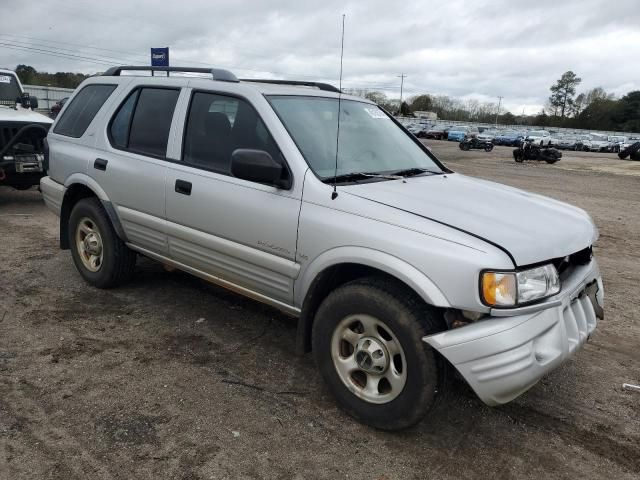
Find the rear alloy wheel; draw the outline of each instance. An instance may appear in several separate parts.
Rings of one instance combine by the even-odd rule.
[[[419,421],[433,405],[444,378],[444,364],[431,347],[422,341],[423,336],[444,330],[446,326],[440,312],[427,305],[412,292],[399,284],[379,278],[368,278],[351,282],[336,289],[323,301],[314,319],[312,338],[314,357],[321,373],[340,406],[350,415],[373,427],[386,430],[396,430],[408,427]]]
[[[69,243],[76,268],[87,283],[99,288],[108,288],[119,285],[128,279],[134,271],[136,259],[136,253],[129,249],[117,235],[106,212],[97,198],[86,198],[79,201],[73,208],[70,215],[68,228],[69,234]]]
[[[104,252],[102,238],[96,225],[92,219],[83,216],[77,225],[75,238],[76,242],[76,247],[81,261],[86,269],[94,273],[100,270],[103,260]]]

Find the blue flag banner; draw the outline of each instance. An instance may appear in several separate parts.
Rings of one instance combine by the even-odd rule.
[[[162,48],[151,48],[151,66],[165,67],[169,67],[169,47]]]

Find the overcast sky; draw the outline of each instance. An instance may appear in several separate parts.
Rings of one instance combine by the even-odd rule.
[[[515,113],[536,113],[547,100],[550,85],[570,68],[584,80],[578,91],[600,86],[619,96],[640,88],[640,0],[436,0],[361,0],[357,2],[326,0],[183,0],[178,2],[143,0],[0,0],[0,65],[13,68],[19,63],[30,64],[40,71],[78,71],[89,73],[104,70],[108,65],[149,62],[149,47],[169,46],[172,66],[214,66],[232,69],[237,76],[327,80],[338,84],[341,16],[346,14],[343,87],[381,89],[391,96],[399,97],[400,73],[406,73],[404,97],[423,93],[440,94],[491,101],[503,96],[503,106]]]

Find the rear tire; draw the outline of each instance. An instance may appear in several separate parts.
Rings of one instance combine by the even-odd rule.
[[[491,152],[493,149],[493,144],[489,144],[485,146],[484,149],[487,152]]]
[[[121,284],[128,280],[134,271],[136,260],[136,253],[129,249],[117,235],[106,212],[97,198],[86,198],[79,201],[73,208],[69,218],[69,243],[76,268],[87,283],[98,288],[110,288]]]
[[[444,380],[444,362],[431,347],[422,341],[422,337],[446,329],[443,316],[402,285],[383,279],[373,277],[350,282],[333,291],[321,304],[314,320],[312,338],[314,357],[320,372],[341,408],[361,422],[382,430],[399,430],[415,424],[431,409]]]

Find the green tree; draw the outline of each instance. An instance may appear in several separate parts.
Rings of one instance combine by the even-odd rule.
[[[403,116],[413,116],[412,110],[411,109],[407,102],[403,101],[400,106],[400,114]]]
[[[574,102],[574,96],[576,92],[576,88],[582,81],[573,71],[566,71],[561,77],[551,88],[550,86],[551,94],[549,101],[550,105],[554,107],[559,111],[561,119],[564,119],[571,109]]]
[[[600,100],[613,99],[613,95],[608,93],[601,87],[596,87],[586,93],[585,102],[585,107],[596,101]]]
[[[364,97],[369,100],[379,105],[385,104],[388,100],[386,95],[382,92],[374,91],[369,91],[365,93]]]
[[[425,95],[420,95],[412,97],[409,101],[410,103],[410,107],[412,111],[431,111],[433,103],[430,95],[424,94]]]
[[[34,79],[38,72],[33,67],[28,65],[20,64],[15,69],[16,74],[20,80],[24,84],[29,84],[33,83],[33,79]]]
[[[617,108],[613,115],[613,119],[618,129],[631,132],[640,132],[640,91],[632,91],[620,99],[617,103]]]
[[[578,122],[581,128],[591,129],[612,130],[616,130],[616,126],[612,120],[612,115],[616,107],[617,102],[615,100],[603,99],[597,99],[587,106],[578,117]]]

